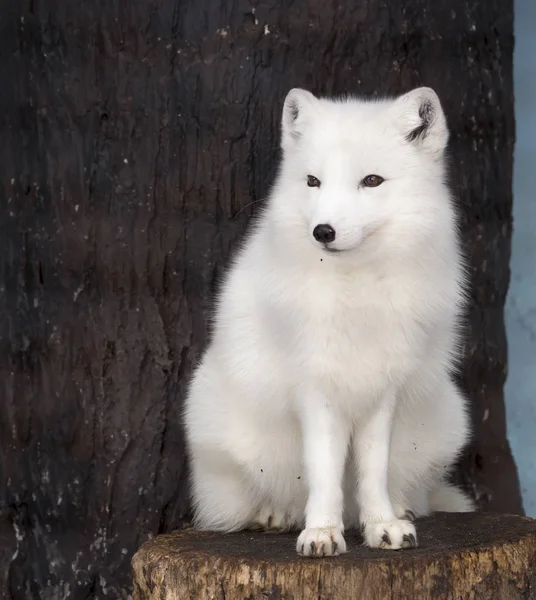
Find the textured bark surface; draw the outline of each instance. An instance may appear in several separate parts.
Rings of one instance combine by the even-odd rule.
[[[351,545],[348,553],[338,558],[310,559],[297,558],[294,550],[295,537],[244,533],[229,535],[199,533],[191,530],[160,536],[145,544],[133,558],[134,600],[246,600],[375,600],[387,598],[394,600],[517,600],[536,599],[536,521],[518,516],[483,514],[476,516],[439,514],[418,523],[420,549],[404,551],[371,550],[359,545],[361,541],[357,534],[346,536]]]
[[[512,0],[409,0],[403,3],[378,0],[323,2],[319,0],[84,0],[0,0],[0,362],[0,596],[7,598],[126,598],[130,590],[129,560],[147,537],[180,526],[187,516],[187,468],[179,416],[187,377],[206,339],[210,301],[227,258],[265,194],[275,174],[281,105],[288,88],[301,85],[317,93],[399,94],[421,84],[434,87],[442,99],[452,132],[453,180],[463,212],[463,230],[475,286],[462,382],[472,401],[476,437],[460,468],[460,477],[485,509],[522,511],[515,467],[506,441],[503,393],[506,364],[503,306],[509,276],[512,152],[514,137],[512,82]]]

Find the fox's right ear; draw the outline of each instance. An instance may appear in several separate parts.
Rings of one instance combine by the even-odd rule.
[[[298,88],[293,88],[287,95],[284,103],[282,119],[282,146],[284,149],[290,147],[300,139],[302,135],[304,126],[312,112],[316,110],[318,99],[311,93],[305,90]]]
[[[409,92],[398,98],[393,105],[393,110],[397,121],[403,132],[407,141],[416,145],[436,156],[441,156],[447,144],[449,135],[445,116],[438,96],[431,88],[421,87]]]

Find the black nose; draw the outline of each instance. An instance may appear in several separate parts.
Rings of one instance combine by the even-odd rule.
[[[313,235],[316,240],[322,243],[329,243],[334,241],[336,236],[335,230],[328,224],[320,224],[315,227],[313,231]]]

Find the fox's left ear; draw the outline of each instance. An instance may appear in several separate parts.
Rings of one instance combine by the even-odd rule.
[[[317,111],[318,100],[311,92],[298,88],[292,88],[286,97],[284,103],[281,128],[282,128],[282,145],[283,149],[290,149],[299,141],[311,118]]]
[[[422,87],[413,90],[397,99],[392,107],[397,122],[402,129],[407,141],[418,145],[423,149],[434,154],[441,155],[447,146],[449,135],[445,116],[437,94],[430,88]]]

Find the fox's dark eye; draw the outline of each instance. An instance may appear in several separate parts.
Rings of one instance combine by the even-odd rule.
[[[375,175],[368,175],[363,179],[362,183],[367,187],[377,187],[382,184],[384,180],[381,176]]]
[[[311,175],[308,175],[307,180],[307,185],[310,187],[320,187],[321,183],[317,178]]]

